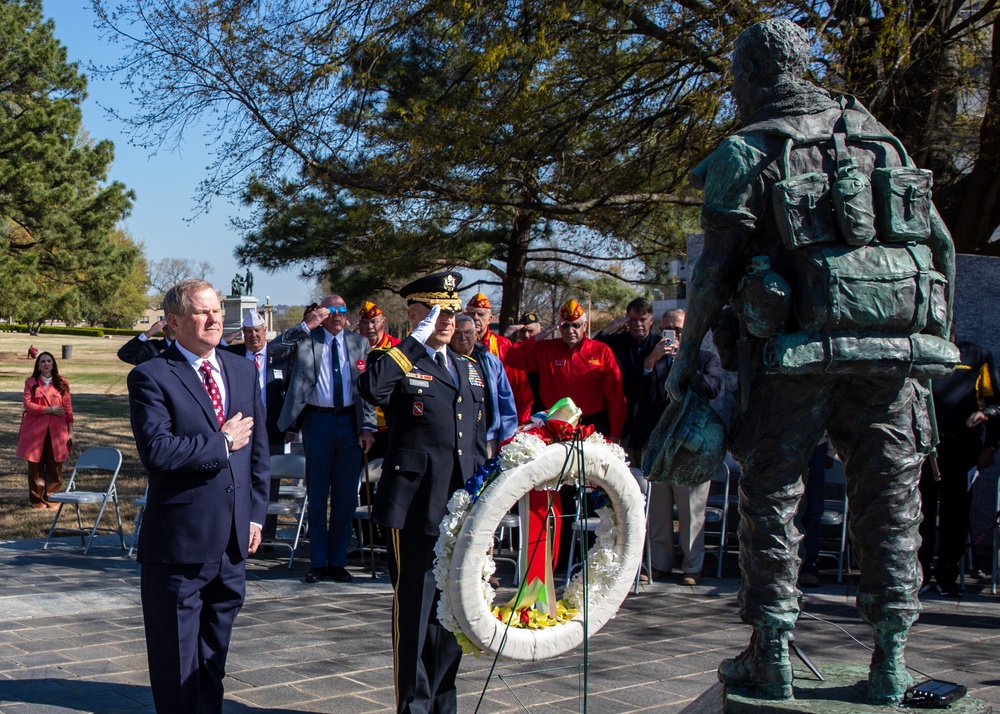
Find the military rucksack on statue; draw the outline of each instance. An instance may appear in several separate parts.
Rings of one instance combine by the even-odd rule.
[[[804,137],[782,132],[780,124],[771,121],[764,131],[781,136],[785,140],[779,163],[781,179],[772,186],[773,211],[781,243],[782,273],[788,284],[786,305],[774,305],[774,287],[767,296],[772,306],[762,315],[759,285],[777,284],[759,267],[763,262],[756,258],[734,301],[748,332],[767,341],[764,351],[765,368],[771,372],[789,374],[843,373],[848,374],[896,374],[922,378],[948,375],[959,360],[957,348],[947,340],[947,277],[934,269],[933,254],[926,242],[931,236],[931,172],[912,167],[900,142],[883,129],[875,134],[854,135],[849,127],[868,126],[871,116],[847,97],[843,113],[830,136]],[[814,171],[792,174],[792,151],[810,149],[821,153],[832,149],[837,161],[835,175]],[[862,167],[847,146],[863,143],[895,148],[902,166]],[[799,331],[789,334],[785,328],[793,316]]]

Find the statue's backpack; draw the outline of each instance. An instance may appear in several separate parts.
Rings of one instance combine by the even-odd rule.
[[[873,119],[852,97],[847,98],[830,134],[806,137],[783,131],[780,120],[744,130],[777,135],[784,141],[778,164],[780,179],[772,187],[773,214],[781,245],[778,251],[789,290],[790,311],[798,331],[756,335],[767,339],[764,362],[771,372],[808,374],[827,372],[864,374],[890,371],[911,376],[930,377],[951,372],[958,354],[947,338],[948,309],[946,276],[934,269],[933,255],[928,243],[932,231],[931,172],[913,167],[900,142]],[[794,173],[796,151],[836,158],[818,169]],[[748,314],[751,303],[738,295],[736,303]],[[884,165],[889,154],[900,165]]]

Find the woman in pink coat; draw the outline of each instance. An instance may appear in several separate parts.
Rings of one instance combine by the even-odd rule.
[[[73,441],[72,423],[74,419],[68,382],[59,375],[54,356],[48,352],[41,352],[36,359],[33,374],[26,380],[23,395],[24,409],[16,453],[18,457],[28,461],[29,502],[34,509],[58,508],[58,504],[48,502],[48,496],[61,488],[62,463],[66,460]]]

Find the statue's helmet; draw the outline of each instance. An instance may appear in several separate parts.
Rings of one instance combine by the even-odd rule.
[[[681,404],[671,402],[650,438],[643,469],[650,481],[667,483],[680,487],[691,487],[708,482],[723,464],[727,449],[727,430],[721,418],[710,405],[706,398],[689,388]]]

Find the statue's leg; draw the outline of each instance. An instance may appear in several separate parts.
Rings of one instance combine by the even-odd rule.
[[[802,475],[806,472],[808,458],[823,434],[828,409],[825,378],[813,378],[762,376],[754,379],[747,408],[734,433],[732,452],[742,466],[739,505],[741,519],[739,524],[740,562],[743,578],[739,595],[742,619],[754,628],[750,646],[738,657],[723,662],[719,669],[720,680],[729,686],[737,687],[755,696],[776,699],[790,698],[792,694],[792,676],[787,644],[788,632],[793,628],[799,613],[797,579],[799,564],[798,546],[802,535],[793,520],[803,491]]]
[[[920,512],[918,489],[921,466],[929,447],[929,422],[922,389],[912,380],[881,378],[875,379],[846,378],[838,390],[834,416],[831,420],[830,437],[845,463],[849,501],[848,526],[861,572],[857,603],[861,617],[875,628],[875,648],[870,667],[868,701],[875,704],[897,704],[913,681],[905,668],[903,651],[908,631],[920,612],[918,594],[920,579],[918,560]]]

